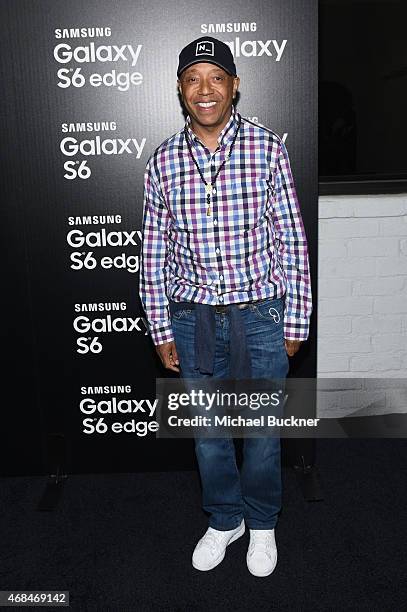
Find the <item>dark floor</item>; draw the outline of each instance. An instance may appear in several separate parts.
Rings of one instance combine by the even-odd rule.
[[[38,512],[36,507],[43,491],[45,478],[2,478],[0,590],[69,590],[72,610],[203,611],[283,610],[298,611],[336,610],[397,611],[407,610],[407,440],[320,440],[317,445],[318,469],[326,500],[312,503],[303,501],[294,473],[284,468],[284,506],[276,532],[279,559],[275,572],[267,578],[255,578],[249,574],[245,562],[248,534],[230,546],[223,562],[209,573],[192,569],[190,559],[194,545],[206,528],[206,518],[200,509],[199,479],[195,472],[70,476],[66,482],[63,499],[55,512]]]

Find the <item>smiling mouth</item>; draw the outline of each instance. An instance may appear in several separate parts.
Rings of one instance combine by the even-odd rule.
[[[217,102],[212,101],[214,102],[199,102],[195,103],[198,104],[196,105],[202,108],[210,108],[217,104],[215,103]]]

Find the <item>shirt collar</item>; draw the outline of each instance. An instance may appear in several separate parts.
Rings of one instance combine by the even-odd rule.
[[[236,131],[240,115],[233,105],[232,107],[232,112],[230,117],[227,123],[224,127],[219,135],[218,140],[219,146],[223,146],[228,144],[232,141]],[[186,126],[187,132],[191,142],[195,145],[199,143],[204,146],[199,139],[195,134],[191,128],[191,120],[189,114],[186,119]]]

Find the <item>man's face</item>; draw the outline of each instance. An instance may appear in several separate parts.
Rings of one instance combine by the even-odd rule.
[[[240,78],[232,76],[216,65],[202,62],[195,64],[183,71],[178,82],[178,86],[186,109],[193,120],[202,127],[214,127],[226,124],[230,114],[233,99],[239,86]]]

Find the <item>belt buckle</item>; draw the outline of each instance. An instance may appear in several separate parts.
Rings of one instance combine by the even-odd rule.
[[[215,305],[215,311],[220,313],[227,312],[228,305],[223,305],[217,304],[219,305]],[[236,303],[237,308],[242,309],[243,309],[249,306],[249,303],[247,302]]]
[[[248,302],[244,302],[236,303],[236,306],[240,309],[244,309],[249,307],[250,305],[260,303],[265,301],[269,298],[261,298],[261,299]],[[227,305],[224,305],[218,304],[216,305],[215,306],[215,312],[222,313],[227,311]]]
[[[223,305],[217,304],[219,305],[215,305],[215,312],[222,313],[222,312],[226,312],[227,306],[228,305]]]

